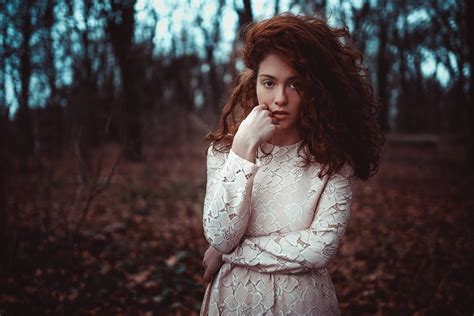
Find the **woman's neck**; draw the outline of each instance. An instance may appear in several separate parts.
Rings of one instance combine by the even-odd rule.
[[[291,132],[284,130],[275,133],[267,142],[273,145],[280,146],[286,146],[291,145],[297,143],[302,140],[302,138],[300,134],[297,130],[295,130]]]

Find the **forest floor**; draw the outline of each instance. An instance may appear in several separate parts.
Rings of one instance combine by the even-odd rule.
[[[203,235],[201,218],[205,186],[205,143],[170,146],[144,147],[145,161],[138,163],[120,161],[109,185],[87,206],[87,199],[94,190],[92,184],[104,185],[118,153],[118,146],[109,145],[99,150],[105,157],[95,182],[94,173],[78,172],[83,166],[72,155],[44,164],[39,172],[10,179],[7,219],[6,242],[2,247],[3,258],[0,263],[0,315],[198,315],[206,284],[201,278],[203,272],[201,261],[207,245]],[[473,217],[474,205],[473,182],[462,165],[462,147],[442,143],[419,146],[400,143],[388,143],[378,175],[366,182],[355,181],[350,222],[343,242],[329,269],[339,300],[342,315],[472,315],[474,311],[474,267]],[[96,152],[90,170],[97,170],[99,166]]]

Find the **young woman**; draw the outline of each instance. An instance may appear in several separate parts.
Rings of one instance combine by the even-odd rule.
[[[212,141],[207,153],[207,184],[203,215],[204,234],[210,245],[204,256],[205,280],[209,281],[200,315],[339,315],[339,310],[335,290],[326,267],[335,254],[346,229],[351,202],[351,184],[354,177],[365,180],[376,172],[383,138],[376,123],[377,103],[367,80],[360,53],[348,43],[349,37],[347,29],[332,29],[322,19],[285,14],[251,25],[246,31],[244,37],[243,60],[246,66],[224,107],[219,126],[208,138]]]

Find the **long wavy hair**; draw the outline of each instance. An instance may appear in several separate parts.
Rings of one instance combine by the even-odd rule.
[[[246,68],[239,76],[224,106],[218,127],[207,135],[207,139],[213,142],[213,149],[221,152],[230,150],[234,136],[240,124],[257,104],[256,85],[259,66],[262,60],[270,53],[275,53],[287,60],[290,66],[294,68],[303,81],[301,89],[302,103],[298,128],[303,139],[298,152],[305,146],[311,155],[303,155],[306,166],[317,161],[323,166],[318,176],[331,175],[337,172],[346,164],[352,167],[355,176],[363,180],[367,179],[378,171],[378,165],[381,149],[384,143],[384,137],[377,123],[378,102],[369,83],[367,69],[362,64],[362,53],[351,44],[351,39],[347,28],[330,28],[325,20],[315,17],[282,14],[266,20],[248,25],[242,32],[244,46],[240,53]]]

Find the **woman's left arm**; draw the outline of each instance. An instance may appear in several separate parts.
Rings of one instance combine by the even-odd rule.
[[[223,261],[238,265],[245,266],[250,269],[266,273],[280,272],[285,273],[298,273],[325,267],[334,256],[345,231],[349,218],[352,193],[352,179],[349,168],[346,166],[342,171],[330,177],[318,204],[317,211],[312,223],[308,229],[280,234],[272,234],[267,236],[249,237],[242,240],[232,253],[223,256]]]

